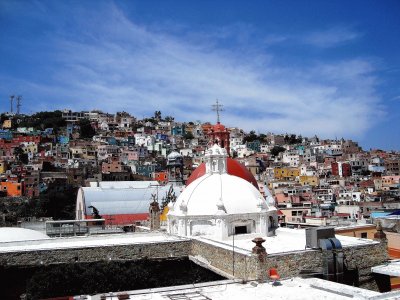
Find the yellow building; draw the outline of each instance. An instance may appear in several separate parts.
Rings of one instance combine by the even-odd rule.
[[[374,239],[374,234],[377,232],[376,227],[374,224],[366,224],[364,225],[347,226],[339,229],[340,228],[335,228],[335,233],[339,235],[349,236],[353,237],[370,239]]]
[[[304,175],[299,177],[299,183],[302,185],[318,186],[319,184],[319,178],[316,176],[308,176]]]
[[[167,221],[167,215],[169,211],[169,210],[168,206],[165,206],[160,216],[160,221],[165,222]]]
[[[278,167],[274,168],[274,175],[275,179],[294,179],[300,175],[300,170],[297,168],[291,168],[285,167],[279,168],[281,167]]]
[[[34,153],[34,154],[38,152],[38,145],[35,143],[25,143],[21,145],[22,150],[23,148],[24,153]]]
[[[7,169],[7,163],[4,161],[0,161],[0,174],[6,173],[5,172]]]
[[[6,129],[10,129],[12,126],[12,121],[10,120],[5,120],[3,123],[3,128]]]

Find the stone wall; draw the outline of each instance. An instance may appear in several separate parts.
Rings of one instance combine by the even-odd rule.
[[[237,278],[241,278],[247,280],[251,280],[256,278],[256,270],[257,262],[256,264],[257,257],[253,256],[249,251],[246,255],[242,252],[237,252],[233,253],[232,249],[228,249],[197,240],[192,240],[190,254],[205,265],[209,265],[226,273]]]
[[[350,268],[357,269],[359,273],[359,286],[366,289],[374,290],[378,291],[378,287],[377,285],[375,276],[371,272],[371,267],[383,264],[388,261],[389,257],[388,258],[387,243],[385,242],[381,242],[378,244],[352,247],[344,248],[345,262],[347,262],[347,266]]]
[[[227,247],[214,242],[210,243],[194,239],[193,240],[142,244],[120,245],[86,248],[64,249],[0,253],[0,265],[17,266],[30,266],[77,262],[92,262],[108,260],[126,260],[175,258],[192,256],[204,266],[220,270],[227,275],[246,280],[265,280],[269,269],[276,267],[282,279],[298,276],[302,270],[320,270],[323,264],[323,254],[321,250],[311,250],[296,252],[276,254],[267,254],[262,257],[245,250],[239,250],[234,253]],[[360,287],[378,291],[375,277],[371,272],[371,267],[385,263],[388,259],[386,243],[379,243],[359,246],[347,247],[343,249],[347,269],[358,269]]]
[[[322,252],[319,250],[309,250],[307,251],[286,253],[282,254],[277,254],[267,255],[264,267],[263,269],[265,273],[272,268],[277,268],[278,271],[281,278],[287,278],[299,276],[301,270],[308,270],[313,271],[321,269],[322,265]]]
[[[148,258],[148,259],[171,258],[187,257],[190,250],[191,241],[180,241],[142,244],[120,245],[97,247],[91,247],[68,249],[60,249],[33,251],[15,252],[8,252],[0,253],[0,265],[17,266],[30,266],[77,262],[92,262],[108,260],[135,260]]]
[[[208,264],[214,268],[221,270],[229,275],[233,275],[234,268],[234,277],[246,280],[262,280],[267,279],[267,271],[272,268],[277,268],[281,278],[287,278],[299,276],[301,271],[321,271],[323,264],[323,254],[322,250],[311,250],[296,252],[276,254],[268,254],[265,256],[260,256],[250,253],[243,253],[237,252],[233,255],[232,250],[225,248],[216,246],[197,240],[193,240],[191,244],[191,255],[195,257],[204,264]],[[360,287],[372,290],[378,290],[375,276],[371,272],[371,267],[385,263],[388,259],[386,243],[373,244],[348,247],[343,249],[346,268],[358,270],[359,278],[354,278],[355,282],[358,282]]]

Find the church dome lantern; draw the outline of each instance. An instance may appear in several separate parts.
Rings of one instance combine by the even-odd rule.
[[[183,185],[183,166],[184,168],[183,156],[178,152],[174,149],[167,157],[167,163],[168,179],[169,183],[176,185]]]

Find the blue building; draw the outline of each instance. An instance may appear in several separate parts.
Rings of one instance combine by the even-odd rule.
[[[13,136],[12,132],[8,130],[0,130],[0,139],[11,140],[12,140]]]
[[[177,125],[171,128],[171,133],[173,136],[178,135],[182,135],[182,137],[185,133],[185,125],[183,124],[181,125]]]
[[[108,144],[111,145],[117,145],[117,139],[116,141],[115,137],[107,137],[106,139]]]
[[[156,140],[163,141],[167,141],[168,139],[168,135],[159,133],[158,133],[155,135],[156,139]]]
[[[69,142],[69,137],[67,136],[58,136],[57,139],[57,143],[62,144],[68,144]]]
[[[75,124],[69,123],[67,125],[67,131],[68,135],[72,134],[73,133],[74,125]]]
[[[153,175],[156,169],[156,165],[155,164],[151,164],[149,165],[138,165],[136,168],[136,172],[137,174],[145,176],[151,178]]]
[[[261,150],[260,145],[261,147],[261,144],[259,140],[256,140],[252,142],[248,142],[247,144],[247,148],[256,152],[260,152]]]

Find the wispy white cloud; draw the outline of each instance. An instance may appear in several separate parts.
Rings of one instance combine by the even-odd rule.
[[[323,48],[328,48],[342,45],[349,42],[361,37],[361,33],[355,31],[347,27],[341,26],[337,26],[324,30],[311,32],[299,38],[304,43]]]
[[[293,38],[287,35],[270,34],[265,37],[264,42],[267,46],[273,45],[280,44],[289,40]]]
[[[238,126],[248,130],[300,133],[304,135],[319,134],[323,136],[360,136],[374,123],[377,111],[383,113],[375,91],[374,64],[366,59],[352,59],[288,67],[279,65],[274,59],[274,54],[246,45],[245,27],[242,36],[237,41],[241,47],[224,48],[212,40],[235,35],[235,30],[229,32],[228,27],[220,32],[212,32],[208,38],[194,39],[172,34],[167,30],[152,30],[136,23],[115,6],[111,6],[97,16],[93,14],[86,25],[84,15],[78,20],[83,29],[78,39],[61,33],[52,41],[56,56],[54,63],[59,66],[51,71],[52,87],[39,83],[25,82],[25,87],[30,87],[27,93],[37,93],[43,97],[56,99],[48,108],[95,109],[101,109],[112,112],[123,110],[140,117],[158,110],[175,116],[177,120],[192,120],[215,121],[215,116],[209,109],[217,97],[228,108],[221,117],[227,126]],[[309,42],[318,45],[332,45],[355,38],[350,32],[334,30],[325,35],[315,33],[309,37]]]
[[[400,100],[400,95],[398,96],[396,96],[391,99],[392,100]]]

